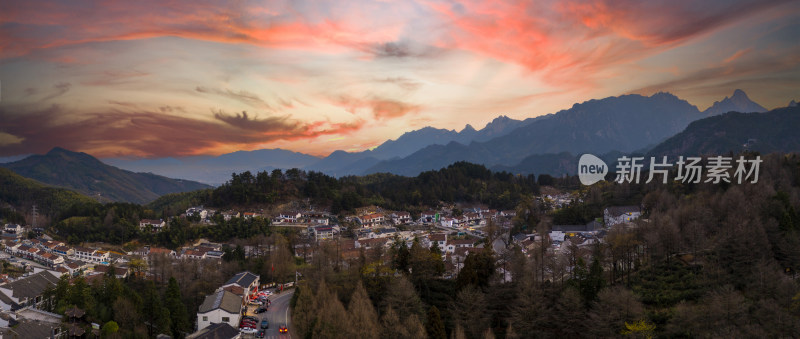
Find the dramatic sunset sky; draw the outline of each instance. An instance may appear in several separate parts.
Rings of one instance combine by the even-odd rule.
[[[337,149],[359,151],[423,126],[461,130],[468,123],[479,129],[500,114],[520,119],[559,111],[584,100],[633,93],[649,95],[659,91],[669,91],[703,109],[741,87],[757,102],[770,109],[800,97],[800,1],[630,1],[620,0],[522,1],[186,1],[0,1],[0,156],[46,152],[54,145],[103,157],[131,156],[154,157],[208,154],[276,147],[323,156]]]

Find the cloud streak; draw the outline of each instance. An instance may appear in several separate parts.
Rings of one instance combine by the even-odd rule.
[[[218,112],[214,115],[215,120],[206,120],[176,116],[141,110],[114,110],[106,112],[86,114],[64,121],[64,117],[71,116],[62,106],[54,105],[43,109],[26,109],[18,107],[13,110],[0,106],[0,116],[5,117],[0,126],[0,133],[11,135],[0,144],[0,156],[24,153],[43,153],[56,146],[87,152],[100,157],[127,155],[154,157],[219,153],[218,148],[237,144],[242,149],[250,149],[264,143],[282,140],[304,140],[326,135],[346,135],[360,130],[364,124],[363,119],[345,123],[314,122],[305,123],[282,117],[259,119],[249,117],[246,113],[231,115]],[[8,131],[14,131],[12,136]]]

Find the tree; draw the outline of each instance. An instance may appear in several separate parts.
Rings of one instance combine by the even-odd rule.
[[[418,286],[421,282],[438,276],[444,273],[444,263],[441,258],[441,255],[433,252],[421,246],[419,241],[416,237],[410,249],[409,258],[409,266],[411,269],[411,278]]]
[[[639,338],[646,338],[648,339],[653,338],[653,333],[656,326],[653,324],[649,323],[645,320],[641,320],[631,323],[625,323],[625,329],[621,333],[624,335]]]
[[[488,286],[491,278],[495,272],[495,261],[491,253],[490,247],[479,251],[468,254],[464,262],[464,266],[459,273],[456,280],[458,286],[461,288],[471,284],[482,288]]]
[[[350,331],[350,337],[359,338],[378,338],[380,334],[377,314],[361,281],[359,280],[348,306],[348,327]]]
[[[454,321],[462,327],[467,337],[472,338],[478,338],[489,326],[489,319],[487,311],[487,304],[484,293],[474,286],[468,285],[457,294],[451,308]]]
[[[299,333],[300,338],[306,338],[311,336],[316,318],[316,311],[313,292],[306,285],[302,285],[295,288],[296,301],[292,309],[292,320]]]
[[[428,311],[425,325],[427,333],[429,338],[434,339],[447,339],[447,337],[443,321],[442,321],[440,313],[436,306],[432,306]]]
[[[348,324],[346,311],[336,294],[328,291],[327,286],[322,285],[317,296],[317,321],[312,333],[314,338],[347,338],[347,328]]]
[[[613,337],[620,333],[625,327],[625,323],[632,323],[640,319],[644,316],[644,307],[633,292],[621,286],[614,286],[609,288],[604,289],[598,293],[597,300],[593,303],[588,315],[591,324],[589,328],[593,335],[600,337]]]
[[[404,331],[402,337],[409,338],[427,338],[427,334],[425,329],[422,323],[419,318],[416,314],[410,314],[406,319],[404,323]]]
[[[381,319],[381,323],[382,331],[381,338],[395,338],[401,336],[401,334],[405,332],[405,329],[400,319],[397,314],[390,305],[385,311]]]
[[[181,337],[183,332],[189,332],[189,323],[186,308],[181,299],[181,295],[177,280],[173,277],[171,277],[168,284],[164,297],[165,305],[169,312],[172,332],[174,336]]]
[[[118,335],[119,327],[117,323],[113,321],[109,321],[103,325],[101,329],[101,336],[104,338],[114,338],[118,337]]]
[[[393,256],[392,267],[395,269],[404,273],[408,273],[409,265],[410,253],[408,248],[406,242],[399,239],[399,237],[396,237],[393,247]]]
[[[168,333],[170,330],[170,317],[169,310],[163,306],[161,297],[156,289],[155,284],[151,281],[147,281],[143,294],[143,309],[149,312],[144,312],[146,324],[149,324],[148,331],[149,336],[153,338],[156,334],[163,333]]]
[[[140,315],[133,303],[124,297],[118,297],[113,306],[114,316],[114,320],[122,329],[131,330],[141,323],[140,319]]]
[[[390,287],[389,287],[383,300],[384,308],[392,308],[396,313],[402,317],[406,317],[412,314],[416,314],[419,317],[424,316],[424,311],[423,304],[413,285],[408,279],[403,276],[395,278]]]

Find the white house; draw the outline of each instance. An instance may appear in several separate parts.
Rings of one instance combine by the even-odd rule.
[[[608,227],[619,224],[629,222],[638,218],[641,216],[641,210],[639,206],[613,206],[605,209],[604,212],[604,219],[605,223]]]
[[[161,219],[143,219],[139,221],[139,226],[141,230],[146,230],[148,226],[149,227],[150,227],[153,232],[158,232],[162,230],[166,225],[165,221]]]
[[[453,240],[448,240],[445,247],[444,248],[446,253],[454,253],[457,248],[470,248],[474,247],[474,240],[468,239],[451,239]]]
[[[197,329],[200,330],[207,327],[212,324],[219,323],[225,323],[237,329],[240,319],[240,314],[242,310],[242,298],[233,293],[220,288],[215,293],[208,295],[198,309],[197,318]]]
[[[384,222],[385,218],[383,214],[379,213],[372,213],[374,214],[369,214],[357,217],[358,221],[361,223],[362,227],[373,227],[378,226]]]
[[[59,279],[59,274],[49,270],[45,270],[6,284],[0,285],[0,308],[5,311],[14,311],[27,306],[38,307],[42,300],[42,296],[46,289],[55,286]]]
[[[252,273],[248,271],[237,273],[237,274],[226,282],[222,287],[235,286],[241,287],[244,291],[246,295],[250,295],[258,291],[259,281],[259,276]]]
[[[302,213],[295,211],[282,211],[284,212],[280,212],[278,219],[283,221],[284,222],[295,223],[299,221],[302,217]]]
[[[24,230],[24,229],[21,225],[17,224],[6,224],[4,228],[4,231],[9,234],[12,234],[21,235]]]
[[[393,222],[395,225],[404,224],[411,222],[411,214],[408,212],[400,211],[402,212],[396,212],[392,213],[391,217]]]

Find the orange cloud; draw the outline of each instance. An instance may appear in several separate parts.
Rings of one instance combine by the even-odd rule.
[[[100,157],[127,155],[154,157],[220,153],[219,149],[251,149],[268,142],[305,140],[327,135],[346,135],[360,130],[366,124],[362,119],[346,123],[314,122],[306,123],[284,117],[271,117],[260,119],[245,114],[229,115],[219,111],[214,116],[216,120],[203,120],[158,113],[120,105],[120,109],[108,112],[84,114],[66,121],[71,113],[56,104],[44,109],[28,109],[24,107],[0,107],[0,116],[5,117],[0,126],[0,132],[11,132],[22,140],[17,143],[0,145],[0,156],[27,153],[42,153],[56,146],[78,151],[84,151]]]
[[[456,4],[434,3],[430,5],[444,20],[453,25],[436,43],[438,47],[449,49],[462,49],[489,56],[496,59],[521,65],[534,72],[542,72],[544,80],[555,85],[571,84],[590,88],[596,72],[612,65],[619,65],[651,55],[723,26],[737,19],[775,6],[786,1],[705,1],[700,3],[692,1],[642,1],[578,0],[561,2],[519,1],[488,1],[466,0]]]
[[[382,120],[402,117],[409,114],[418,113],[421,109],[420,105],[411,104],[397,100],[390,99],[373,96],[367,99],[360,99],[349,96],[340,96],[332,102],[338,106],[343,107],[349,112],[355,114],[360,110],[365,109],[369,110],[375,119]]]

